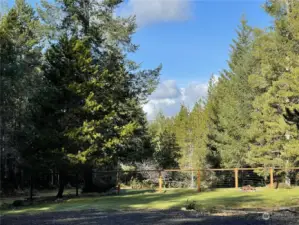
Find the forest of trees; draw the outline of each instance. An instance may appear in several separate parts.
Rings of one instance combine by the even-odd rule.
[[[34,9],[24,0],[16,0],[14,5],[0,16],[0,86],[0,94],[1,190],[19,189],[24,185],[19,178],[31,176],[39,172],[59,172],[60,182],[57,197],[63,197],[64,178],[69,171],[84,174],[84,191],[98,191],[97,187],[93,184],[92,172],[95,168],[108,170],[117,168],[121,165],[136,165],[150,160],[157,169],[170,168],[245,167],[281,167],[286,168],[299,165],[298,115],[294,109],[299,109],[299,3],[295,1],[281,0],[277,1],[269,0],[264,4],[265,11],[273,17],[273,25],[266,30],[250,27],[245,19],[241,20],[236,39],[232,41],[230,56],[228,62],[228,69],[221,72],[219,79],[211,77],[207,98],[198,100],[191,110],[182,105],[179,113],[173,117],[166,117],[160,112],[153,122],[148,123],[142,108],[158,83],[161,66],[144,71],[136,62],[129,59],[128,53],[133,54],[139,47],[130,41],[136,29],[135,16],[124,18],[115,16],[114,12],[122,0],[91,1],[87,0],[57,0],[51,3],[43,0]]]
[[[180,168],[199,168],[203,169],[207,167],[220,168],[251,167],[273,167],[286,168],[299,166],[299,150],[298,119],[299,97],[299,3],[295,1],[279,0],[281,1],[267,1],[264,6],[265,11],[274,18],[272,26],[264,30],[249,26],[244,16],[237,30],[237,37],[232,42],[228,63],[228,69],[221,71],[220,77],[212,76],[210,80],[207,97],[198,101],[191,110],[182,104],[179,114],[167,119],[161,112],[157,115],[155,121],[149,125],[156,137],[161,132],[174,134],[181,153],[178,159]]]

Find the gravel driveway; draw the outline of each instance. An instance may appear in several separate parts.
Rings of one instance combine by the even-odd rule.
[[[172,224],[175,225],[179,224],[198,225],[299,225],[299,215],[291,212],[277,212],[263,215],[259,213],[227,213],[220,213],[212,215],[201,215],[193,211],[164,210],[156,211],[134,211],[112,212],[103,212],[95,210],[87,210],[83,211],[76,211],[54,212],[43,213],[32,215],[10,215],[2,216],[0,224],[3,225],[55,225],[53,224],[61,225],[86,225],[90,224],[105,225],[135,225],[139,224],[144,225],[168,225]]]

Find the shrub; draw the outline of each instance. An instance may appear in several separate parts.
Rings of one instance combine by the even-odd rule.
[[[130,184],[128,185],[130,185],[132,189],[141,189],[142,188],[142,184],[138,179],[134,178],[130,180]]]
[[[22,200],[16,200],[11,204],[15,207],[25,206],[24,205],[24,201]]]
[[[292,186],[285,183],[279,183],[278,186],[278,188],[287,189],[291,189],[292,187]]]
[[[187,199],[186,207],[184,207],[188,210],[195,210],[196,208],[196,202],[195,201],[189,202]]]
[[[143,172],[140,173],[142,177],[148,180],[152,183],[158,183],[159,177],[158,171],[154,171],[152,170],[157,170],[158,166],[158,164],[151,160],[147,160],[140,163],[136,163],[136,169]],[[165,179],[164,176],[163,172],[162,175],[163,179]]]
[[[200,187],[200,191],[203,192],[210,191],[211,189],[211,183],[206,181],[202,181]]]
[[[146,188],[149,189],[153,189],[155,187],[155,183],[154,185],[150,180],[140,180],[137,178],[132,178],[129,183],[129,186],[133,189],[142,189]]]

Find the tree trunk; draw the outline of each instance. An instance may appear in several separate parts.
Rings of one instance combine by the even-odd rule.
[[[3,188],[3,184],[5,176],[5,159],[4,154],[5,150],[4,146],[5,142],[4,137],[4,122],[2,116],[4,113],[3,107],[0,107],[0,190],[4,189]],[[1,95],[0,96],[1,103],[3,103],[3,96]],[[1,93],[1,91],[0,90],[0,95]]]
[[[15,191],[17,189],[17,185],[16,172],[14,166],[13,161],[15,161],[15,158],[10,157],[8,160],[8,180],[11,186],[11,188],[13,187]]]
[[[24,188],[24,171],[23,168],[20,172],[20,187],[22,191]]]
[[[84,170],[84,183],[83,192],[92,192],[96,191],[95,184],[94,186],[93,179],[93,173],[92,173],[93,171],[91,166],[86,166],[86,168]]]
[[[33,184],[34,180],[33,181],[33,176],[31,173],[30,180],[30,199],[32,202],[33,198],[33,186],[34,188]]]
[[[50,172],[51,170],[50,179],[50,185],[53,186],[54,184],[54,172],[51,168]]]
[[[61,170],[59,173],[59,187],[58,192],[56,196],[57,198],[61,198],[63,197],[64,187],[64,178],[65,178],[63,173]]]
[[[79,177],[78,173],[76,173],[76,196],[79,196],[79,192],[78,194],[79,188],[79,181],[78,177]]]
[[[4,149],[4,147],[3,149],[1,145],[0,148],[0,152],[1,150],[0,155],[1,155],[0,160],[0,190],[2,190],[3,189],[5,185],[3,185],[5,178],[5,172],[6,168],[4,167],[6,166],[5,162],[5,158],[3,157]]]

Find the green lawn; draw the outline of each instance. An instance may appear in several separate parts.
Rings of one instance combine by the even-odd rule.
[[[178,189],[166,190],[166,192],[160,193],[152,193],[148,191],[138,191],[128,190],[119,196],[100,196],[96,195],[88,197],[84,196],[67,200],[61,203],[44,203],[37,205],[25,207],[13,210],[2,211],[1,213],[7,214],[16,213],[35,213],[49,211],[81,210],[86,209],[111,210],[125,210],[148,209],[161,209],[180,208],[185,206],[187,201],[195,201],[198,207],[207,209],[214,208],[219,209],[252,208],[274,208],[288,206],[299,206],[299,188],[287,189],[275,189],[271,190],[267,188],[261,188],[254,192],[243,192],[239,190],[231,189],[219,189],[209,192],[198,193],[194,190]]]

